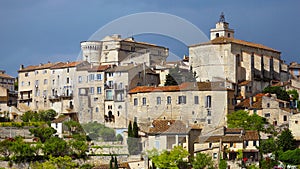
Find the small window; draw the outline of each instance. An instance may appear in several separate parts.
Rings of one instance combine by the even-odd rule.
[[[70,82],[70,80],[68,76],[67,78],[67,84],[71,83]]]
[[[230,147],[233,147],[233,142],[230,142]]]
[[[67,68],[67,73],[69,73],[69,68]]]
[[[161,103],[161,97],[157,97],[157,105],[160,105]]]
[[[283,121],[287,122],[285,121],[287,121],[287,116],[285,114],[283,117]]]
[[[136,98],[134,98],[134,106],[137,106],[138,104],[138,99]]]
[[[268,118],[266,117],[270,117],[270,113],[265,113],[265,117]]]
[[[256,141],[253,141],[253,146],[256,146],[257,145]]]
[[[247,141],[245,141],[245,146],[246,148],[249,144],[249,142]]]
[[[211,105],[211,103],[212,99],[211,101],[211,97],[209,94],[207,97],[206,95],[206,100],[205,107],[207,108],[211,108],[212,103]]]
[[[81,83],[82,81],[82,76],[79,76],[78,78],[78,82]]]
[[[44,84],[45,86],[48,82],[48,79],[44,79]]]
[[[210,141],[209,146],[210,150],[212,147],[212,143]]]
[[[228,35],[229,39],[231,35],[229,32]]]
[[[270,108],[270,103],[267,103],[267,108]]]
[[[101,74],[97,74],[97,79],[98,81],[102,80],[102,75]]]
[[[211,124],[211,119],[208,119],[207,122],[209,124]]]
[[[216,33],[216,37],[219,37],[219,33]]]
[[[94,94],[94,87],[90,87],[90,94]]]
[[[213,153],[213,158],[216,159],[218,158],[218,153]]]
[[[89,77],[89,81],[94,81],[94,74],[90,74]]]
[[[295,124],[298,124],[298,120],[297,121],[296,119]]]
[[[101,94],[102,92],[101,87],[97,87],[97,94]]]
[[[167,104],[171,104],[171,96],[167,96]]]
[[[186,96],[178,96],[178,104],[186,104]]]
[[[142,99],[142,104],[145,105],[146,105],[146,98],[144,96]]]
[[[207,110],[207,116],[211,116],[211,110]]]
[[[194,104],[199,104],[199,97],[198,96],[194,96]]]
[[[99,112],[99,108],[97,106],[95,110],[97,112]]]

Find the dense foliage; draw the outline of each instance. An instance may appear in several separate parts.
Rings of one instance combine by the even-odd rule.
[[[82,126],[85,132],[89,134],[88,135],[91,139],[98,140],[100,138],[105,141],[115,141],[116,139],[116,134],[114,129],[110,128],[107,127],[102,124],[95,122],[91,123],[83,124]]]
[[[213,163],[212,157],[206,154],[202,153],[197,153],[196,156],[192,162],[193,168],[196,169],[203,169],[205,168],[212,169],[214,168]]]
[[[133,127],[131,122],[130,120],[128,127],[128,137],[127,139],[128,151],[130,155],[136,155],[140,153],[140,141],[138,133],[138,127],[136,122],[133,123]]]
[[[50,110],[42,110],[38,112],[28,111],[23,114],[21,118],[23,122],[42,122],[40,121],[46,122],[54,120],[56,115],[58,114],[52,109],[48,109]]]
[[[290,97],[288,93],[280,87],[278,86],[270,86],[265,88],[264,87],[263,93],[267,93],[276,94],[277,98],[282,100],[289,101],[290,101]]]
[[[227,115],[227,123],[229,128],[242,128],[246,130],[255,130],[262,131],[264,127],[264,123],[265,125],[267,123],[265,118],[261,117],[256,114],[248,115],[250,114],[246,111],[242,110],[239,110]]]

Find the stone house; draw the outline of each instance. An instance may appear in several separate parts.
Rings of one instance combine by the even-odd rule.
[[[14,91],[15,90],[14,88],[15,78],[14,78],[11,76],[7,74],[6,74],[4,70],[0,70],[0,86],[6,88],[10,91]]]
[[[227,164],[232,168],[238,167],[238,163],[241,163],[242,160],[247,164],[254,164],[258,165],[259,159],[260,159],[259,155],[259,151],[256,146],[259,146],[259,136],[257,131],[246,131],[242,129],[231,129],[224,127],[222,127],[216,130],[211,133],[201,134],[197,143],[195,143],[195,153],[201,152],[210,155],[213,159],[216,164],[221,158],[227,160]],[[240,150],[242,153],[242,159],[237,158]]]
[[[232,89],[225,87],[224,82],[216,82],[212,83],[208,82],[197,82],[195,83],[187,82],[177,86],[139,86],[129,91],[128,101],[129,100],[128,110],[132,110],[128,114],[128,119],[134,121],[135,119],[139,123],[146,123],[150,125],[152,121],[157,119],[176,120],[181,120],[187,124],[201,124],[212,128],[225,125],[226,121],[226,115],[229,113],[234,111],[234,92]]]
[[[266,94],[260,93],[244,100],[240,103],[235,106],[236,110],[244,110],[249,111],[250,114],[256,114],[267,119],[267,121],[275,126],[281,127],[288,126],[289,120],[291,116],[297,110],[290,108],[290,102],[278,99],[277,98],[275,94]]]
[[[234,30],[229,28],[229,23],[225,22],[225,18],[222,14],[219,21],[216,24],[216,28],[210,30],[210,41],[189,46],[189,62],[192,70],[196,72],[198,76],[197,81],[214,81],[219,78],[230,81],[234,84],[237,98],[246,98],[260,92],[274,81],[288,81],[288,69],[286,64],[281,59],[280,52],[269,47],[259,44],[236,39],[234,36]],[[239,88],[244,81],[247,81],[247,92],[241,93]]]

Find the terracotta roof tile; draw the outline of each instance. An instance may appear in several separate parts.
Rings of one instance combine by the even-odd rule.
[[[221,138],[222,140],[222,142],[239,142],[253,140],[259,140],[259,136],[257,131],[253,131],[251,130],[245,131],[245,132],[242,136],[241,132],[244,129],[235,129],[237,128],[232,129],[226,128],[224,132],[224,135],[219,135],[211,136],[207,138],[202,137],[202,138],[199,139],[206,142],[219,142]]]
[[[249,84],[250,83],[252,82],[248,80],[246,80],[241,82],[237,85],[241,86],[245,86]]]
[[[230,90],[222,86],[222,84],[218,82],[210,83],[212,82],[185,82],[180,85],[176,86],[156,86],[158,87],[152,86],[139,86],[129,91],[130,94],[137,93],[158,92],[164,92],[183,91],[209,91]]]
[[[159,134],[163,133],[168,134],[174,133],[179,134],[187,134],[189,132],[190,128],[191,127],[187,127],[182,121],[178,120],[155,120],[152,122],[153,128],[152,126],[149,130],[149,134]]]
[[[213,44],[227,44],[232,43],[248,46],[256,48],[258,48],[271,51],[278,53],[280,53],[280,51],[278,51],[269,47],[265,46],[264,45],[251,42],[246,41],[233,38],[221,37],[217,37],[219,38],[216,38],[208,42],[203,43],[199,44],[191,45],[191,47],[196,46],[206,45]]]
[[[34,71],[32,70],[46,69],[51,67],[57,64],[62,63],[60,62],[56,63],[48,63],[37,65],[31,65],[24,68],[18,71],[19,72]]]
[[[11,76],[6,74],[0,74],[0,77],[2,78],[11,79],[15,79]]]
[[[51,66],[51,69],[55,69],[68,68],[74,67],[83,62],[81,61],[75,61],[73,62],[61,62],[55,65]]]
[[[255,99],[257,100],[252,102],[252,106],[250,106],[250,98],[248,98],[244,100],[238,104],[237,103],[236,108],[245,108],[258,109],[262,109],[262,97],[267,95],[263,93],[258,93],[260,94],[255,95]]]

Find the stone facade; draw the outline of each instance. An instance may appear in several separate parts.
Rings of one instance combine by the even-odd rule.
[[[14,78],[9,75],[5,74],[5,71],[4,70],[0,70],[0,86],[8,89],[11,91],[14,91],[14,88],[15,78]]]
[[[235,39],[233,35],[234,31],[228,27],[229,24],[224,21],[221,21],[216,24],[216,28],[211,30],[211,41],[190,46],[189,51],[190,56],[189,60],[191,68],[198,74],[198,81],[216,81],[216,79],[222,79],[230,81],[236,85],[236,95],[240,96],[238,84],[244,81],[250,81],[249,85],[251,88],[249,91],[252,95],[262,91],[263,88],[269,85],[274,81],[284,81],[288,80],[288,73],[286,67],[288,66],[280,59],[280,52],[271,48],[258,44],[241,40]],[[245,98],[244,94],[242,97]]]
[[[187,124],[201,124],[213,127],[225,125],[226,119],[226,115],[234,110],[234,106],[232,101],[234,97],[234,93],[233,90],[222,87],[222,83],[215,83],[199,82],[197,83],[184,83],[179,86],[169,86],[149,87],[143,86],[132,89],[129,93],[129,103],[128,107],[130,111],[128,115],[128,118],[133,121],[138,119],[138,123],[149,123],[155,119],[168,119],[181,120]]]

